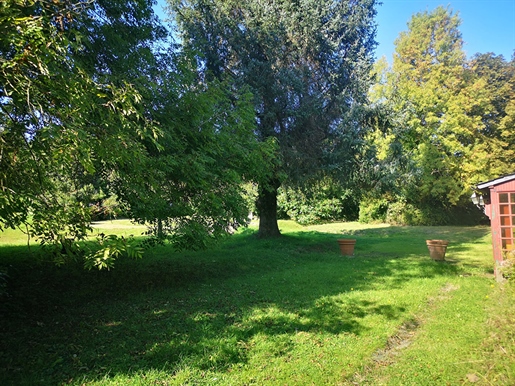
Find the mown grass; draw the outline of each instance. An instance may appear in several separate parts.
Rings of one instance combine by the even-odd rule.
[[[12,235],[0,235],[0,266],[9,274],[8,297],[2,298],[0,328],[0,384],[11,385],[304,385],[403,384],[424,385],[443,384],[460,385],[472,380],[478,384],[514,384],[513,349],[505,348],[514,336],[505,330],[514,314],[506,288],[494,282],[489,228],[365,226],[355,223],[302,227],[290,222],[280,222],[284,237],[273,240],[257,240],[254,228],[241,231],[210,251],[177,253],[165,246],[152,249],[141,261],[121,260],[113,271],[85,271],[79,266],[57,267],[40,262],[19,242],[11,242]],[[446,262],[439,263],[429,260],[425,240],[431,238],[450,239]],[[342,235],[358,239],[354,258],[340,256],[336,241]],[[97,229],[138,235],[142,230],[127,223],[111,222],[98,225]]]

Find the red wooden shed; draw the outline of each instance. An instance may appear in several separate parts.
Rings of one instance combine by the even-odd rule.
[[[495,273],[497,280],[502,278],[499,270],[508,255],[515,253],[515,174],[512,174],[479,184],[476,186],[481,195],[482,200],[481,204],[484,205],[485,213],[491,220],[493,255],[495,263]]]

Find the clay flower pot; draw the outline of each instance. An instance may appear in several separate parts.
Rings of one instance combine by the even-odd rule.
[[[441,261],[445,259],[445,255],[447,247],[449,243],[447,240],[426,240],[426,243],[430,253],[430,257],[434,260],[436,260]]]
[[[341,254],[345,256],[353,256],[354,254],[354,247],[356,243],[356,239],[337,239],[340,248]]]

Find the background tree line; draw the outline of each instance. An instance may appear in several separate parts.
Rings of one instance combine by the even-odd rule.
[[[408,30],[397,37],[392,67],[383,60],[376,62],[377,81],[371,92],[371,103],[383,107],[388,117],[386,125],[378,125],[368,138],[369,154],[374,154],[367,162],[367,169],[373,177],[368,179],[372,184],[362,202],[361,218],[369,220],[378,220],[404,224],[458,224],[477,223],[479,212],[469,203],[474,186],[481,182],[513,172],[515,128],[515,55],[510,62],[492,53],[478,54],[467,60],[463,48],[463,41],[459,30],[460,18],[449,9],[438,7],[434,11],[415,14],[408,24]]]
[[[468,203],[473,184],[509,172],[513,157],[515,102],[515,63],[490,53],[477,55],[467,61],[463,51],[458,17],[445,7],[413,16],[406,31],[399,36],[392,66],[381,60],[374,64],[376,1],[269,1],[169,0],[170,15],[174,20],[174,39],[153,13],[153,0],[69,0],[37,1],[7,0],[0,7],[0,227],[23,227],[30,236],[39,239],[59,263],[72,256],[86,258],[87,266],[110,267],[119,253],[141,254],[128,240],[104,239],[95,250],[86,253],[76,242],[85,239],[95,216],[117,212],[149,226],[154,241],[167,239],[178,248],[202,248],[246,222],[249,210],[256,211],[260,219],[259,237],[280,236],[276,218],[286,216],[304,223],[339,220],[388,221],[411,224],[440,224],[477,221],[480,213]]]

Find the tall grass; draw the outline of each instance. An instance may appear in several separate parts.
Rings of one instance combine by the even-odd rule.
[[[38,262],[22,245],[0,246],[0,264],[9,274],[8,297],[2,297],[0,328],[0,383],[7,385],[261,385],[444,384],[459,385],[472,379],[476,382],[513,382],[513,368],[505,362],[492,371],[487,359],[496,346],[511,338],[500,333],[499,327],[507,323],[497,303],[492,303],[502,288],[493,279],[489,228],[364,226],[354,223],[302,227],[290,222],[280,222],[284,237],[272,240],[257,240],[254,228],[241,231],[216,248],[207,251],[177,253],[165,246],[150,250],[141,261],[119,261],[114,270],[85,272],[80,266],[56,267]],[[425,241],[428,237],[450,239],[446,262],[438,263],[429,259]],[[343,235],[357,238],[355,257],[341,257],[336,240]],[[135,233],[141,231],[127,223],[116,229],[116,222],[97,226],[110,231]]]

